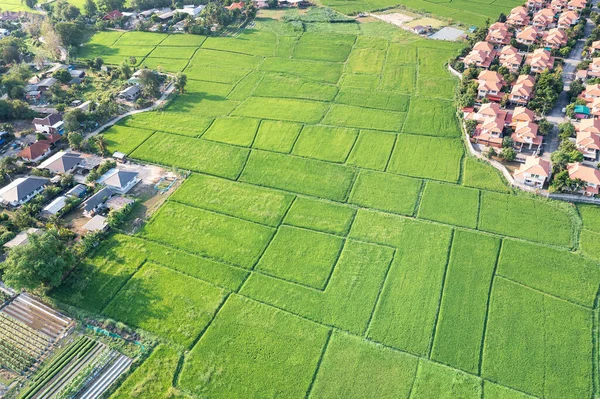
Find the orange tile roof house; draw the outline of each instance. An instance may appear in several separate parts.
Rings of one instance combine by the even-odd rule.
[[[502,137],[504,129],[507,123],[508,115],[507,111],[501,109],[499,104],[495,103],[488,103],[482,105],[477,113],[473,115],[472,119],[477,120],[479,123],[471,140],[480,144],[493,146],[498,148],[502,146]]]
[[[571,0],[570,2],[569,0],[568,7],[567,5],[568,10],[579,11],[583,10],[586,6],[587,5],[587,1],[585,0]]]
[[[600,75],[600,57],[594,57],[592,61],[588,67],[588,71],[586,75],[594,77],[599,77]]]
[[[536,43],[538,39],[541,35],[538,28],[532,26],[528,26],[516,34],[516,42],[526,45],[531,45]]]
[[[501,65],[509,69],[512,74],[518,72],[523,60],[523,56],[519,54],[517,49],[512,46],[508,45],[504,46],[500,52],[499,59]]]
[[[521,105],[526,105],[533,97],[533,89],[535,84],[535,80],[532,76],[528,75],[521,75],[517,80],[514,85],[511,91],[510,95],[509,100],[513,103]]]
[[[593,84],[595,85],[590,85],[586,86],[586,89],[582,92],[583,93],[579,96],[583,98],[588,102],[592,102],[595,98],[600,98],[600,84]]]
[[[508,26],[505,23],[497,22],[490,26],[488,30],[488,34],[485,41],[499,45],[504,45],[509,44],[513,35],[509,30]]]
[[[588,132],[596,134],[600,134],[600,120],[598,119],[593,118],[591,119],[582,119],[576,127],[576,131],[579,132]]]
[[[520,152],[526,144],[530,150],[535,146],[536,151],[540,147],[543,141],[543,136],[538,135],[538,124],[531,122],[518,122],[515,126],[514,132],[511,136],[514,142],[515,149],[516,149]]]
[[[550,8],[556,12],[556,13],[560,12],[565,8],[567,7],[568,1],[569,0],[552,0]]]
[[[471,52],[464,58],[463,63],[466,65],[475,65],[482,68],[489,68],[494,58],[495,54],[493,45],[487,42],[482,41],[475,44]]]
[[[594,98],[590,105],[587,105],[591,107],[590,108],[591,114],[595,117],[600,117],[600,98]]]
[[[543,37],[543,41],[545,46],[553,49],[557,49],[561,47],[566,45],[568,40],[567,34],[561,29],[554,28],[546,32]]]
[[[538,188],[542,188],[551,175],[551,167],[550,162],[539,157],[535,156],[527,156],[524,163],[515,171],[514,176],[515,181],[530,186]]]
[[[566,11],[561,14],[558,20],[558,27],[562,29],[567,29],[574,25],[578,22],[578,14],[573,11]]]
[[[517,27],[528,26],[530,18],[529,17],[528,12],[526,8],[522,6],[519,6],[512,9],[507,19],[505,24]]]
[[[600,181],[600,170],[590,167],[586,166],[581,163],[570,163],[567,167],[569,178],[574,179],[580,179],[587,183],[585,189],[579,192],[587,196],[592,196],[597,195],[599,191]]]
[[[598,151],[600,151],[600,135],[589,131],[581,131],[577,133],[576,140],[576,144],[577,148],[583,155],[585,160],[596,161],[597,159]]]
[[[486,97],[493,101],[500,101],[502,87],[503,87],[505,83],[503,77],[499,73],[494,71],[484,70],[479,75],[477,80],[479,84],[478,89],[478,95],[480,99]]]
[[[545,1],[543,0],[527,0],[527,8],[530,10],[538,10],[543,8],[545,4]]]
[[[477,112],[473,116],[471,119],[477,120],[478,122],[482,122],[486,119],[493,118],[495,119],[499,117],[505,122],[508,114],[506,110],[501,109],[500,104],[491,102],[482,105]]]
[[[550,54],[550,52],[544,49],[537,49],[531,54],[529,54],[526,60],[526,64],[531,65],[531,71],[535,73],[540,73],[547,69],[552,71],[554,64],[554,58]]]
[[[593,41],[591,45],[589,46],[589,50],[588,50],[591,57],[595,52],[600,52],[600,40],[597,41]]]
[[[45,140],[41,140],[32,144],[24,149],[18,153],[18,156],[29,162],[36,162],[40,161],[46,157],[50,153],[51,149],[51,144]]]
[[[532,21],[532,25],[543,30],[544,29],[552,28],[554,25],[554,21],[555,11],[550,8],[544,8],[534,14]]]
[[[522,106],[519,106],[514,109],[511,120],[511,123],[513,126],[520,122],[534,122],[535,120],[535,116],[534,112]]]

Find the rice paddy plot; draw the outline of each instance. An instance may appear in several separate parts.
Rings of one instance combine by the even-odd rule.
[[[507,193],[511,192],[506,183],[498,171],[490,165],[472,157],[466,157],[465,162],[463,179],[463,183],[465,186]]]
[[[164,46],[160,45],[155,48],[147,57],[154,58],[181,59],[189,60],[194,54],[198,47],[184,47],[180,46],[176,47]]]
[[[413,215],[422,186],[422,181],[418,179],[364,170],[359,173],[350,197],[349,202],[361,206],[407,215]]]
[[[343,64],[338,63],[303,60],[296,59],[280,58],[272,57],[274,58],[266,58],[259,68],[263,71],[287,74],[314,81],[334,84],[338,81],[341,74]]]
[[[390,42],[388,48],[386,62],[386,66],[392,66],[410,64],[417,65],[417,47],[412,46],[408,46],[404,44],[400,43]]]
[[[219,97],[225,98],[232,91],[235,86],[231,84],[196,80],[190,80],[186,85],[186,93],[191,94],[191,98],[195,99],[199,97],[198,95],[214,98]]]
[[[206,36],[197,35],[171,34],[161,42],[160,41],[160,46],[189,47],[199,47],[203,44],[206,39]]]
[[[583,221],[584,228],[595,232],[600,234],[600,209],[597,205],[591,204],[577,204],[577,209]]]
[[[172,200],[237,217],[255,222],[274,226],[278,226],[293,200],[293,196],[278,191],[205,175],[193,174],[185,182],[169,199]]]
[[[370,48],[361,48],[353,51],[348,59],[345,73],[368,74],[376,75],[380,74],[385,63],[386,51]]]
[[[314,123],[318,123],[322,118],[328,106],[327,103],[313,101],[293,99],[258,97],[251,97],[238,106],[232,114],[234,116],[242,116],[266,119],[283,120],[295,122]]]
[[[290,225],[319,231],[332,234],[346,235],[349,229],[355,214],[356,210],[351,207],[332,202],[303,197],[297,197],[285,217],[284,223]]]
[[[468,399],[478,399],[482,397],[482,390],[480,378],[470,374],[422,359],[420,359],[418,369],[412,389],[410,397],[416,399],[451,399],[455,398]]]
[[[416,94],[420,96],[434,98],[442,100],[451,100],[454,96],[456,85],[456,80],[451,78],[452,79],[438,79],[440,78],[431,80],[427,79],[418,79],[417,81]]]
[[[348,35],[327,34],[327,35],[312,33],[306,33],[300,37],[293,50],[293,58],[298,59],[306,59],[320,61],[345,62],[352,49],[356,36]]]
[[[457,182],[460,174],[461,162],[464,152],[462,142],[458,139],[452,139],[403,134],[397,136],[395,147],[386,170],[389,172],[412,176],[452,182]]]
[[[310,230],[287,226],[281,226],[256,266],[255,270],[277,277],[317,289],[324,290],[333,268],[338,258],[344,241],[339,237]]]
[[[384,170],[390,157],[396,138],[395,134],[366,130],[361,130],[357,140],[347,160],[347,164],[367,169],[372,169],[380,171]]]
[[[358,132],[353,129],[329,127],[330,126],[305,126],[302,130],[293,148],[292,154],[331,162],[342,163],[346,160],[357,138]]]
[[[388,66],[386,65],[378,87],[383,90],[395,91],[400,93],[411,94],[415,92],[416,78],[416,67],[412,65]]]
[[[184,111],[178,111],[172,108],[176,107],[168,107],[161,111],[156,111],[146,112],[134,115],[125,119],[121,123],[127,126],[144,129],[151,131],[165,132],[194,137],[200,135],[212,122],[212,118],[201,118]],[[115,137],[115,140],[120,140],[119,138]]]
[[[129,324],[157,334],[172,342],[186,346],[191,345],[200,332],[210,321],[225,297],[225,291],[209,284],[163,267],[146,263],[127,283],[105,310],[105,314]]]
[[[369,129],[399,132],[402,125],[406,117],[406,113],[383,110],[337,104],[331,106],[322,123],[335,126],[354,127],[354,128]]]
[[[410,97],[408,96],[392,92],[366,90],[348,89],[341,89],[335,100],[336,103],[372,108],[376,108],[393,111],[407,112],[409,108]]]
[[[353,88],[367,90],[376,90],[379,86],[380,79],[379,75],[352,74],[344,74],[341,78],[339,83],[340,87],[345,88]]]
[[[202,136],[203,139],[241,146],[246,147],[250,147],[253,142],[260,122],[258,119],[244,118],[217,118]]]
[[[497,276],[493,285],[483,356],[482,376],[491,380],[536,396],[554,399],[584,398],[592,395],[592,318],[592,311],[559,299],[553,298]]]
[[[211,66],[197,65],[190,62],[184,71],[189,80],[199,80],[222,83],[235,84],[242,80],[250,71],[246,69],[236,69],[223,67]]]
[[[160,33],[150,32],[142,32],[130,31],[124,33],[115,43],[116,46],[155,46],[161,43],[168,35]]]
[[[158,58],[145,58],[141,65],[147,68],[162,72],[178,73],[184,70],[188,63],[188,60],[184,59]]]
[[[199,139],[165,133],[153,135],[134,151],[130,156],[146,161],[198,172],[229,178],[236,178],[242,170],[249,151],[241,148]]]
[[[418,217],[463,227],[476,228],[478,215],[479,203],[479,190],[429,181],[425,188],[422,197]]]
[[[338,90],[336,86],[312,81],[305,81],[297,77],[273,74],[267,73],[262,79],[254,91],[254,95],[265,97],[276,97],[293,98],[324,101],[332,101],[336,95]]]
[[[273,56],[277,45],[277,41],[276,36],[267,32],[259,32],[263,40],[253,40],[257,35],[254,33],[248,34],[248,33],[240,35],[238,38],[216,37],[209,37],[202,46],[203,48],[216,50],[236,52],[249,55],[264,56]]]
[[[286,153],[291,152],[293,146],[302,128],[302,125],[295,123],[280,121],[263,120],[260,125],[254,142],[253,147],[258,149]]]
[[[346,197],[352,184],[355,172],[351,169],[343,166],[316,160],[260,151],[252,151],[241,176],[239,180],[264,186],[281,189],[332,200],[343,201]]]
[[[196,254],[231,263],[243,268],[250,268],[258,259],[270,241],[274,232],[273,228],[236,218],[173,202],[167,202],[140,233],[141,237]],[[180,233],[176,235],[171,233],[176,230]]]
[[[106,139],[107,148],[110,153],[117,151],[121,152],[125,154],[129,154],[153,134],[153,130],[149,130],[119,125],[114,125],[101,135]]]
[[[402,132],[407,133],[444,137],[460,137],[460,131],[455,113],[456,113],[453,103],[448,101],[441,101],[430,98],[418,97],[411,97],[410,108]]]
[[[92,38],[83,46],[77,51],[78,58],[83,58],[92,59],[100,56],[122,36],[124,32],[108,31],[102,31],[104,32],[99,32],[92,36]]]
[[[264,73],[259,71],[254,71],[246,75],[242,80],[238,82],[230,93],[229,92],[228,98],[232,100],[238,100],[242,101],[246,99],[252,95],[259,82],[262,80]]]
[[[580,234],[579,242],[581,250],[588,256],[596,260],[600,260],[600,234],[590,230],[583,229]]]
[[[201,49],[197,50],[190,62],[191,66],[199,68],[200,71],[202,67],[212,67],[232,69],[255,69],[260,63],[262,59],[261,57],[242,54],[237,52],[219,51],[208,49],[205,44]],[[228,71],[222,71],[225,73]]]
[[[179,382],[181,387],[197,395],[219,398],[241,397],[267,397],[304,398],[312,380],[324,346],[328,340],[329,332],[326,328],[277,309],[246,299],[234,294],[230,297],[202,337],[187,356],[182,369]],[[197,378],[201,375],[211,375],[208,379]]]

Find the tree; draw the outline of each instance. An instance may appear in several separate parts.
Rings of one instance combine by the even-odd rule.
[[[103,155],[106,153],[107,149],[107,142],[103,135],[97,135],[94,139],[94,143],[97,148],[99,153]]]
[[[52,16],[56,19],[60,21],[72,21],[76,19],[76,18],[80,16],[80,10],[75,6],[64,0],[60,0],[55,2],[52,9]]]
[[[567,121],[567,122],[560,123],[558,127],[559,133],[559,137],[561,141],[568,140],[568,138],[573,137],[575,134],[575,129],[574,125],[570,122]]]
[[[33,9],[35,5],[37,2],[37,0],[25,0],[25,3],[29,8]]]
[[[64,127],[67,132],[71,132],[78,131],[81,125],[86,119],[85,113],[81,109],[75,108],[63,116]]]
[[[471,120],[473,119],[469,120],[466,120],[465,123],[466,131],[471,137],[474,135],[476,127],[477,127],[478,123],[476,120]]]
[[[109,12],[115,10],[121,10],[125,4],[125,0],[98,0],[98,8],[104,12]]]
[[[62,43],[61,37],[58,35],[49,19],[47,19],[42,23],[41,30],[41,34],[44,39],[43,45],[48,54],[54,57],[60,57],[61,53],[61,49]]]
[[[158,75],[154,72],[148,69],[143,69],[139,75],[140,83],[142,87],[142,94],[146,97],[153,97],[151,98],[158,97],[160,91],[160,84]]]
[[[54,71],[53,77],[55,78],[62,83],[65,84],[69,83],[72,79],[71,75],[68,70],[64,69],[60,69],[55,72]]]
[[[96,57],[93,61],[93,67],[98,70],[101,69],[101,68],[104,63],[103,59],[99,57]]]
[[[545,136],[551,132],[554,126],[554,125],[545,118],[538,122],[539,131],[539,135]]]
[[[98,10],[96,4],[93,0],[86,0],[85,4],[84,5],[84,10],[85,14],[89,17],[95,16],[97,14]]]
[[[67,136],[69,144],[73,149],[77,150],[81,149],[81,148],[83,141],[83,137],[80,133],[72,131],[73,132],[68,133],[68,136]]]
[[[60,22],[55,25],[55,30],[64,45],[76,47],[83,43],[84,37],[84,33],[82,28],[79,24],[71,22]]]
[[[551,159],[553,166],[553,171],[555,175],[562,171],[566,169],[568,164],[570,163],[583,161],[583,154],[577,150],[576,145],[568,140],[563,140],[560,145],[558,150],[552,153]]]
[[[503,148],[500,155],[502,159],[503,159],[510,162],[510,161],[514,161],[514,160],[516,157],[516,151],[511,147],[507,147]]]
[[[131,67],[126,63],[128,62],[122,62],[120,66],[120,73],[123,79],[128,79],[131,77],[132,73]]]
[[[175,87],[180,94],[183,94],[185,91],[185,87],[187,83],[187,76],[181,72],[176,75],[175,83]]]
[[[268,0],[267,2],[268,8],[275,9],[273,8],[277,8],[278,4],[278,0]]]
[[[3,279],[6,284],[18,290],[25,289],[40,289],[44,292],[61,284],[63,275],[75,264],[75,258],[72,252],[60,239],[57,229],[52,229],[40,235],[29,235],[29,243],[11,249],[5,262],[0,265],[0,269],[3,270]]]

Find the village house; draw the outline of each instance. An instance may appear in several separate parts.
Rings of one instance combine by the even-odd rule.
[[[478,88],[478,98],[480,99],[487,98],[492,101],[496,101],[498,102],[502,100],[501,91],[505,83],[503,77],[499,73],[494,71],[484,70],[479,75],[477,80],[479,85]]]
[[[64,196],[60,196],[58,197],[57,197],[46,206],[43,208],[41,212],[43,216],[47,217],[52,216],[57,214],[66,206],[67,202],[67,198]]]
[[[533,89],[535,85],[535,78],[529,75],[520,75],[513,87],[511,91],[509,99],[512,103],[520,105],[527,105],[529,101],[533,98]]]
[[[580,12],[585,8],[587,4],[587,0],[570,0],[567,6],[568,10]]]
[[[15,207],[24,204],[28,202],[44,190],[49,181],[48,179],[34,176],[29,176],[16,179],[0,190],[0,200],[4,203]]]
[[[567,6],[568,2],[568,0],[552,0],[551,3],[550,7],[555,13],[559,13],[564,10]]]
[[[593,196],[598,194],[600,185],[600,170],[590,167],[586,166],[581,163],[571,163],[567,165],[567,169],[570,179],[579,179],[585,182],[587,186],[582,190],[578,192],[586,196]]]
[[[588,67],[587,74],[587,76],[594,77],[600,77],[600,57],[594,57],[592,61]]]
[[[582,153],[585,160],[596,162],[597,161],[598,153],[600,150],[600,135],[596,133],[588,131],[578,131],[576,138],[576,146],[578,150]]]
[[[114,195],[113,189],[109,187],[104,187],[81,204],[81,208],[82,206],[84,216],[91,218],[98,212],[103,209],[105,203],[110,197]]]
[[[516,41],[521,44],[529,46],[535,44],[540,36],[540,32],[537,27],[529,26],[517,33],[516,37]]]
[[[464,58],[463,63],[468,66],[474,65],[478,67],[485,68],[489,68],[494,58],[495,53],[493,45],[484,41],[476,43],[470,53]]]
[[[595,53],[600,52],[600,40],[596,41],[593,41],[588,50],[589,54],[589,57],[593,57]]]
[[[470,114],[465,119],[472,119],[482,123],[486,119],[493,118],[495,119],[499,117],[504,121],[506,121],[508,114],[507,110],[502,109],[498,103],[489,102],[491,103],[482,104],[478,111]]]
[[[51,87],[55,85],[58,81],[57,79],[51,77],[42,80],[38,83],[37,84],[37,90],[41,92],[45,92],[49,91]]]
[[[593,102],[594,100],[595,99],[600,98],[600,84],[592,84],[594,85],[590,85],[586,86],[585,90],[581,93],[580,97],[586,100],[586,102]]]
[[[569,28],[577,23],[579,18],[577,14],[573,11],[566,11],[561,14],[558,20],[558,28],[563,29],[569,29]]]
[[[122,13],[118,10],[114,10],[104,15],[102,19],[106,21],[111,21],[119,19],[123,17],[123,13]]]
[[[523,60],[523,56],[519,54],[517,49],[512,46],[508,45],[504,46],[500,52],[499,59],[500,65],[504,66],[504,67],[508,68],[511,73],[516,73],[518,72]]]
[[[42,160],[51,153],[51,144],[45,140],[40,140],[30,145],[19,152],[18,156],[26,161],[36,163]]]
[[[57,113],[48,115],[44,118],[35,118],[32,122],[35,128],[36,132],[51,134],[58,133],[62,133],[64,129],[64,123],[60,114]]]
[[[488,34],[485,40],[496,45],[505,45],[510,43],[512,36],[512,32],[509,31],[508,27],[505,23],[497,22],[490,26],[488,30]]]
[[[56,174],[62,174],[71,173],[79,167],[84,164],[84,159],[77,153],[67,153],[63,151],[60,151],[49,158],[43,162],[38,166],[38,169],[47,169],[52,172]]]
[[[553,28],[544,34],[543,39],[544,44],[546,48],[558,49],[566,45],[568,40],[567,34],[562,30],[557,28]]]
[[[516,182],[529,186],[537,188],[542,188],[551,175],[551,167],[550,162],[534,155],[525,157],[525,163],[520,166],[514,173],[514,178]]]
[[[139,96],[141,92],[139,86],[135,85],[126,88],[120,91],[118,96],[123,99],[129,101],[135,101]]]
[[[527,0],[527,8],[531,11],[536,11],[542,9],[545,5],[545,1],[543,0]]]
[[[524,122],[534,122],[536,118],[534,112],[527,108],[522,106],[517,106],[513,111],[510,120],[510,124],[514,127],[517,123]]]
[[[88,233],[103,232],[108,230],[108,225],[107,218],[103,216],[99,215],[95,215],[81,228]]]
[[[592,100],[591,104],[587,104],[590,106],[590,114],[594,117],[600,117],[600,98],[597,98]]]
[[[503,132],[507,122],[508,112],[501,109],[499,104],[495,103],[488,103],[482,105],[477,113],[471,115],[469,119],[475,120],[479,122],[471,139],[473,142],[484,145],[500,148],[502,145],[502,140]]]
[[[534,14],[532,21],[532,25],[542,30],[548,29],[554,27],[554,18],[555,14],[554,10],[548,8],[544,8]]]
[[[25,245],[29,243],[29,236],[34,234],[38,235],[42,233],[42,230],[35,228],[28,228],[27,230],[19,232],[14,238],[4,244],[3,246],[8,249],[17,247]]]
[[[536,73],[540,73],[547,69],[552,70],[554,66],[554,58],[550,54],[550,52],[544,49],[537,49],[531,54],[529,54],[526,60],[526,64],[531,65],[531,72]]]
[[[590,119],[584,119],[579,122],[576,126],[576,130],[578,133],[581,132],[587,132],[596,134],[600,134],[600,119],[597,119],[594,118]]]
[[[506,24],[516,27],[521,27],[529,25],[529,17],[528,12],[526,8],[522,6],[519,6],[512,9],[511,12],[507,18]]]
[[[538,135],[538,124],[531,122],[517,122],[513,133],[511,137],[514,143],[514,146],[517,151],[521,152],[526,145],[529,150],[538,150],[543,142],[543,136]]]
[[[95,181],[97,184],[103,184],[112,189],[114,193],[124,194],[131,190],[140,180],[137,172],[132,172],[120,170],[116,168],[112,168]]]

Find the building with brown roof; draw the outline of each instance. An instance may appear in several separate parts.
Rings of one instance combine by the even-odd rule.
[[[493,101],[501,101],[501,91],[505,83],[503,77],[499,73],[494,71],[484,70],[479,75],[477,80],[479,85],[478,86],[478,98],[487,98]]]
[[[551,167],[550,162],[537,156],[529,156],[525,158],[525,163],[520,166],[514,173],[514,178],[516,182],[537,188],[542,188],[551,175]]]
[[[526,8],[522,6],[519,6],[512,9],[511,12],[507,18],[506,24],[516,27],[521,27],[529,25],[529,17],[528,12]]]
[[[532,26],[528,26],[516,34],[516,41],[521,44],[529,46],[535,44],[541,35],[541,34],[538,28]]]
[[[570,10],[580,12],[585,8],[587,4],[587,0],[570,0],[567,6],[568,10]]]
[[[579,19],[578,14],[573,11],[564,11],[560,16],[558,20],[558,28],[565,29],[569,29],[569,28],[577,23]]]
[[[464,58],[463,63],[468,66],[474,65],[481,68],[489,68],[489,67],[494,59],[495,53],[493,45],[484,41],[476,43],[471,52]]]
[[[513,141],[515,149],[521,152],[525,145],[529,149],[539,149],[543,141],[543,136],[538,135],[538,124],[531,122],[519,122],[515,124],[515,129],[511,137]]]
[[[544,34],[543,38],[543,42],[546,48],[558,49],[566,45],[568,40],[567,34],[561,29],[557,28],[553,28]]]
[[[550,8],[544,8],[535,13],[532,20],[532,25],[542,30],[548,29],[553,27],[554,23],[555,11]]]
[[[51,144],[44,140],[40,140],[32,144],[19,152],[18,156],[23,159],[30,162],[38,162],[40,161],[50,154],[51,148]]]
[[[593,161],[597,161],[598,152],[600,151],[600,135],[596,133],[589,131],[578,131],[576,138],[576,144],[577,148],[583,155],[585,160]]]
[[[595,99],[600,98],[600,84],[595,84],[591,85],[587,85],[585,89],[581,94],[580,97],[584,99],[588,102],[593,102],[594,100]]]
[[[528,75],[521,75],[517,80],[513,86],[510,95],[509,99],[512,103],[522,105],[527,105],[529,101],[533,98],[533,89],[535,85],[535,80],[532,76]]]
[[[582,190],[578,191],[582,194],[588,196],[593,196],[597,195],[599,191],[600,181],[600,170],[590,167],[586,166],[581,163],[571,163],[567,165],[567,169],[570,179],[580,179],[586,183],[586,187]]]
[[[525,107],[521,106],[517,106],[514,110],[511,119],[511,125],[515,125],[520,122],[535,122],[535,116],[534,112]]]
[[[488,30],[488,34],[485,40],[496,45],[504,45],[509,44],[512,38],[512,32],[509,31],[508,27],[505,23],[497,22],[490,26]]]
[[[527,2],[526,4],[528,9],[532,11],[534,11],[539,10],[543,8],[545,4],[545,1],[543,0],[527,0]]]
[[[554,57],[551,56],[550,52],[544,49],[537,49],[531,54],[529,54],[526,60],[526,64],[531,65],[531,72],[536,73],[540,73],[547,69],[552,70],[554,66]]]

